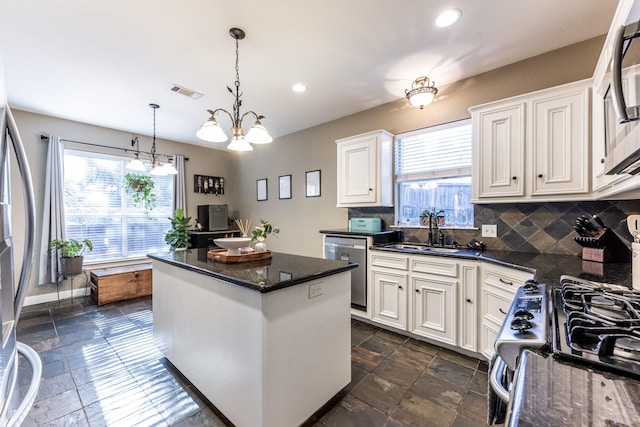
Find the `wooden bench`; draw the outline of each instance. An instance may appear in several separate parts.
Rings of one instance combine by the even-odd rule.
[[[95,270],[91,271],[91,295],[96,300],[98,305],[135,298],[152,294],[152,263],[134,265]]]

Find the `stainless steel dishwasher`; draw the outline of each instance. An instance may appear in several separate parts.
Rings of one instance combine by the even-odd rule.
[[[366,310],[367,298],[366,256],[367,250],[367,238],[361,238],[339,237],[333,236],[325,236],[324,258],[338,260],[347,261],[353,263],[358,263],[358,268],[351,270],[351,306],[355,308]]]

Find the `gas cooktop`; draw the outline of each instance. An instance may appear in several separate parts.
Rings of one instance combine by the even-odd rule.
[[[586,281],[568,276],[561,276],[561,287],[555,289],[553,295],[553,350],[557,356],[591,364],[598,367],[640,377],[640,292],[619,286]]]

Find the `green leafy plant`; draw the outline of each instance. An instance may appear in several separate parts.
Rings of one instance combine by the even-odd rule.
[[[50,242],[50,249],[54,249],[60,251],[60,257],[70,258],[83,255],[85,249],[89,249],[91,252],[93,248],[92,242],[88,239],[84,239],[83,241],[79,241],[74,239],[55,239]]]
[[[425,209],[420,216],[425,217],[429,217],[429,216],[433,217],[437,217],[442,215],[444,214],[444,210],[440,209],[441,210],[437,210],[434,208],[433,210]]]
[[[277,237],[277,235],[279,232],[279,228],[273,226],[267,221],[260,219],[260,226],[256,226],[252,232],[251,240],[253,243],[265,241],[269,234],[272,234]]]
[[[187,248],[191,246],[188,230],[191,217],[185,217],[183,209],[175,209],[173,218],[169,218],[173,228],[167,232],[165,236],[165,242],[170,245],[171,245],[172,249],[181,248]]]
[[[131,194],[134,207],[142,207],[145,211],[149,211],[156,207],[156,196],[154,192],[154,180],[148,175],[129,172],[125,174],[125,187],[127,194]]]

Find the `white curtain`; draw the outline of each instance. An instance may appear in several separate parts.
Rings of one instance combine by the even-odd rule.
[[[65,239],[64,198],[64,146],[60,137],[50,135],[49,139],[45,178],[45,190],[43,212],[43,220],[40,253],[38,282],[40,285],[48,283],[55,283],[57,279],[57,256],[56,251],[49,251],[49,245],[52,239]]]
[[[183,209],[185,213],[185,217],[188,216],[186,210],[186,187],[185,164],[185,157],[182,155],[177,155],[177,154],[173,156],[174,161],[174,165],[178,172],[175,176],[174,183],[174,209]]]

